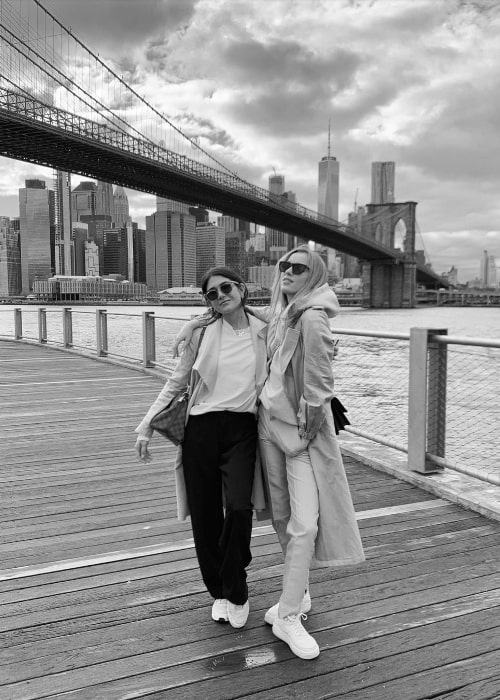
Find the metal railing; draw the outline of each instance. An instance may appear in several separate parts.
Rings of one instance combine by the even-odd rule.
[[[500,391],[500,341],[488,339],[448,336],[446,329],[412,328],[410,333],[389,333],[335,328],[334,332],[340,343],[334,366],[337,395],[346,406],[351,424],[346,431],[407,454],[408,469],[427,474],[448,468],[500,486],[500,466],[498,459],[500,436],[500,409],[497,402]],[[132,367],[157,372],[166,377],[176,364],[171,351],[175,336],[186,319],[160,316],[150,311],[138,313],[116,313],[101,309],[94,311],[66,309],[14,309],[12,333],[2,338],[53,345],[92,356],[125,362]]]

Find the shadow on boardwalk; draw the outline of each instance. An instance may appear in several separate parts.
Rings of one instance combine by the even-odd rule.
[[[154,463],[146,467],[135,461],[133,430],[163,382],[135,371],[38,346],[0,342],[1,533],[0,538],[0,698],[7,700],[26,698],[102,699],[134,698],[203,699],[342,698],[346,700],[459,700],[500,699],[500,525],[347,458],[346,465],[368,561],[362,565],[335,571],[316,568],[310,576],[313,607],[306,624],[322,648],[318,660],[297,660],[264,622],[263,613],[279,596],[282,557],[270,524],[255,524],[250,572],[251,612],[247,626],[240,631],[210,621],[210,601],[198,574],[189,525],[176,521],[172,461],[175,453],[166,441],[154,438]]]

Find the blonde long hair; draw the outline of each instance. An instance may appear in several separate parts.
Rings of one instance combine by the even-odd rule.
[[[311,297],[316,290],[327,282],[328,278],[328,272],[325,264],[320,255],[316,252],[311,250],[307,244],[299,246],[288,252],[279,260],[276,266],[271,294],[271,301],[270,305],[271,313],[271,317],[274,318],[282,314],[285,318],[286,325],[293,325],[304,310],[310,305]],[[286,261],[295,253],[302,253],[307,255],[308,276],[303,288],[294,296],[293,300],[289,303],[286,297],[282,292],[280,283],[281,275],[279,268],[279,262]]]

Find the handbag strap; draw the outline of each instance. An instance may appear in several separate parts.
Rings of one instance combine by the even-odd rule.
[[[194,358],[196,360],[202,340],[206,330],[206,326],[203,326],[201,331],[197,346]]]

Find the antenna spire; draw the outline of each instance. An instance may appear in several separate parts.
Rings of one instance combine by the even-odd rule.
[[[328,127],[328,157],[330,157],[331,153],[331,121],[329,118]]]

